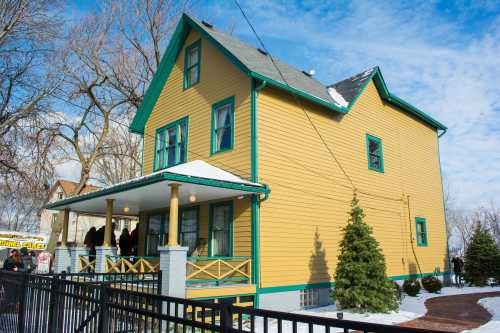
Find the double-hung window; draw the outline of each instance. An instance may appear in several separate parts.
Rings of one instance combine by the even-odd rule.
[[[416,227],[416,233],[417,245],[420,246],[427,246],[428,244],[426,221],[426,219],[424,218],[418,217],[415,219]]]
[[[233,148],[234,126],[234,97],[231,97],[212,105],[212,122],[211,145],[211,153],[213,154],[224,151],[229,150]]]
[[[187,117],[165,126],[156,131],[155,156],[155,171],[159,170],[178,164],[186,162],[187,156],[187,146],[188,124],[188,119]]]
[[[380,172],[384,172],[383,150],[382,145],[382,140],[367,133],[366,137],[366,141],[368,164],[368,168],[375,171]]]
[[[200,79],[200,71],[201,49],[201,40],[199,40],[186,47],[185,51],[184,70],[184,90],[198,83]]]
[[[232,256],[232,234],[233,212],[233,208],[232,201],[228,203],[220,203],[212,205],[210,211],[211,214],[210,219],[210,241],[209,256]]]
[[[181,246],[188,247],[188,256],[191,256],[193,252],[197,247],[198,233],[198,219],[199,213],[198,207],[192,207],[190,208],[181,209],[180,214],[180,226],[179,241]]]

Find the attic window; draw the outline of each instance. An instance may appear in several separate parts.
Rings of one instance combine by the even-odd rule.
[[[200,79],[201,42],[201,40],[199,40],[186,47],[185,51],[184,68],[184,89],[187,89],[192,86],[198,83]]]
[[[265,55],[269,55],[267,54],[269,53],[264,50],[260,48],[256,49],[262,54]]]
[[[213,25],[208,22],[204,21],[202,21],[202,24],[209,28],[213,28]]]
[[[376,137],[366,133],[366,144],[368,163],[368,169],[383,173],[384,171],[384,166],[382,146],[382,140]]]

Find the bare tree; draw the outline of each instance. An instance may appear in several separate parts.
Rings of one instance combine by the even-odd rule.
[[[55,82],[47,72],[45,65],[47,57],[51,54],[51,41],[54,37],[58,19],[56,15],[58,8],[58,2],[54,0],[31,1],[27,0],[5,0],[0,2],[0,175],[17,174],[26,174],[25,170],[19,167],[18,163],[21,159],[19,145],[33,135],[33,125],[37,125],[37,118],[48,110],[48,97],[53,90]],[[38,142],[29,142],[30,146]]]
[[[81,166],[79,183],[72,194],[79,194],[90,179],[95,178],[106,184],[110,184],[137,176],[140,170],[141,156],[141,140],[128,132],[129,123],[141,103],[147,87],[161,61],[161,55],[166,46],[176,22],[185,8],[187,1],[159,0],[139,0],[129,1],[103,1],[95,12],[90,13],[80,21],[74,23],[60,42],[58,55],[52,69],[62,77],[62,83],[53,96],[62,102],[65,113],[72,115],[53,122],[46,130],[58,139],[58,155],[61,160],[70,159],[78,161]],[[55,225],[52,237],[59,237],[59,227]]]
[[[135,135],[130,135],[128,128],[112,123],[109,135],[103,148],[103,153],[101,158],[96,161],[95,172],[100,183],[105,185],[109,185],[121,182],[139,176],[141,171],[142,161],[141,157],[142,153],[141,138]]]

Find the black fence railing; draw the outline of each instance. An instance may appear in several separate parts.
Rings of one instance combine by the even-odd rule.
[[[120,280],[91,279],[83,280],[78,275],[32,275],[0,271],[0,332],[38,333],[67,332],[155,332],[194,333],[200,332],[237,333],[266,333],[270,332],[285,333],[318,333],[349,332],[420,333],[432,333],[437,331],[350,321],[234,306],[223,300],[219,303],[183,299],[164,296],[154,293],[148,293],[116,286]]]

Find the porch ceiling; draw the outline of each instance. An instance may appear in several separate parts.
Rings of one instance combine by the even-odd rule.
[[[189,204],[189,195],[194,194],[197,202],[222,199],[257,193],[268,193],[269,189],[264,185],[247,181],[202,161],[194,161],[141,177],[96,191],[54,202],[45,206],[46,209],[60,210],[67,209],[81,213],[96,214],[106,214],[106,199],[115,199],[113,214],[126,215],[138,215],[140,211],[157,209],[167,207],[170,199],[170,189],[169,184],[176,183],[180,184],[179,191],[180,205]],[[124,212],[125,207],[129,208],[128,213]]]

